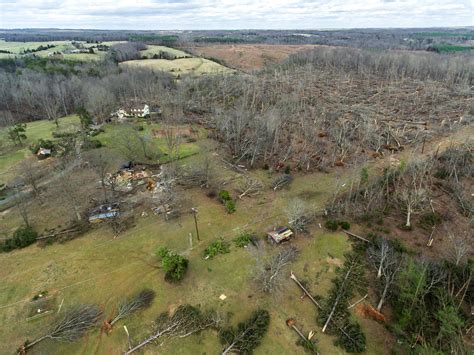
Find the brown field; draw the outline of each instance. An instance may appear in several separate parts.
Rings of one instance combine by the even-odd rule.
[[[190,50],[198,55],[209,58],[213,57],[223,61],[225,65],[245,71],[257,70],[262,68],[267,65],[281,62],[286,59],[290,55],[294,53],[318,47],[317,45],[280,45],[258,44],[238,44],[236,45],[212,45],[192,47]]]

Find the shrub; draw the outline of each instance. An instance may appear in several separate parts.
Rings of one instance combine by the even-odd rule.
[[[161,262],[162,266],[166,273],[165,276],[165,280],[169,282],[176,282],[181,280],[184,276],[187,270],[189,262],[187,259],[171,251],[165,247],[161,247],[157,252],[157,256],[161,257]]]
[[[330,220],[332,219],[325,221],[325,227],[330,230],[332,231],[336,231],[338,228],[338,222],[335,220]]]
[[[204,251],[204,257],[207,258],[212,258],[217,255],[220,254],[228,253],[230,252],[230,248],[229,243],[220,238],[220,239],[216,240],[209,245]]]
[[[246,233],[243,233],[233,240],[235,245],[238,247],[244,247],[250,243],[252,242],[252,237],[250,234]]]
[[[284,173],[288,175],[289,175],[291,171],[291,167],[288,165],[287,165],[284,170]]]
[[[224,205],[228,213],[231,214],[235,212],[236,210],[235,202],[232,200],[228,200],[226,201],[225,201]]]
[[[419,223],[420,227],[426,230],[430,230],[435,226],[441,223],[442,221],[442,216],[437,212],[429,212],[422,214],[420,217]]]
[[[339,226],[343,229],[345,230],[349,230],[350,228],[350,223],[346,221],[342,221],[329,219],[325,222],[325,226],[328,230],[335,231],[337,230]]]
[[[12,250],[26,247],[32,244],[37,240],[38,236],[37,232],[32,228],[28,226],[22,226],[17,229],[14,233],[12,237],[6,240],[3,245],[0,246],[1,251],[8,252]]]
[[[339,221],[338,223],[341,228],[345,230],[349,230],[350,228],[350,223],[346,221]]]
[[[223,202],[231,200],[231,198],[229,192],[226,190],[221,190],[218,195],[220,200]]]

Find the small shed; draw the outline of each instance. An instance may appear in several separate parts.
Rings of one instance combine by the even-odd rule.
[[[37,157],[40,159],[44,159],[51,156],[51,149],[44,148],[40,148],[37,153]]]
[[[273,243],[277,243],[278,244],[284,241],[289,240],[293,236],[293,232],[290,228],[286,227],[278,227],[273,230],[268,232],[267,235],[269,241]]]

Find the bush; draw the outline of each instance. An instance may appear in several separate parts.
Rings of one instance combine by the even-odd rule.
[[[221,238],[213,242],[205,249],[203,254],[205,258],[212,258],[217,255],[220,254],[230,253],[230,248],[229,243],[228,243]]]
[[[291,171],[291,167],[288,165],[287,165],[284,170],[284,173],[288,175],[289,175]]]
[[[244,247],[250,243],[252,242],[252,237],[250,234],[246,233],[242,233],[242,234],[233,240],[235,245],[238,247]]]
[[[161,247],[157,252],[157,256],[161,257],[161,262],[162,266],[166,273],[165,276],[165,280],[169,282],[176,282],[181,280],[184,276],[187,270],[189,262],[187,259],[171,251],[165,247]]]
[[[218,195],[220,200],[223,202],[231,200],[231,198],[229,192],[226,190],[221,190]]]
[[[338,229],[338,222],[335,220],[328,220],[325,222],[325,226],[328,230],[335,231]]]
[[[421,215],[420,218],[419,223],[420,227],[426,230],[430,230],[435,226],[441,223],[442,221],[442,216],[437,212],[429,212]]]
[[[0,250],[4,252],[8,252],[12,250],[26,247],[36,242],[38,236],[37,232],[30,227],[26,226],[22,226],[17,229],[14,233],[12,237],[8,239],[0,246]]]
[[[350,228],[350,223],[346,221],[339,221],[338,223],[341,228],[345,230],[349,230]]]
[[[235,202],[232,200],[228,200],[226,201],[225,201],[224,205],[228,213],[231,214],[235,212],[236,210]]]
[[[328,230],[335,231],[337,230],[339,226],[343,229],[345,230],[349,230],[350,228],[350,223],[346,221],[333,220],[331,219],[325,222],[325,226]]]

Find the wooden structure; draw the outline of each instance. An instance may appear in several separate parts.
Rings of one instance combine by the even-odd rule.
[[[270,242],[278,244],[284,241],[290,240],[293,235],[293,231],[290,228],[286,227],[280,227],[268,232],[267,235],[268,239]]]

